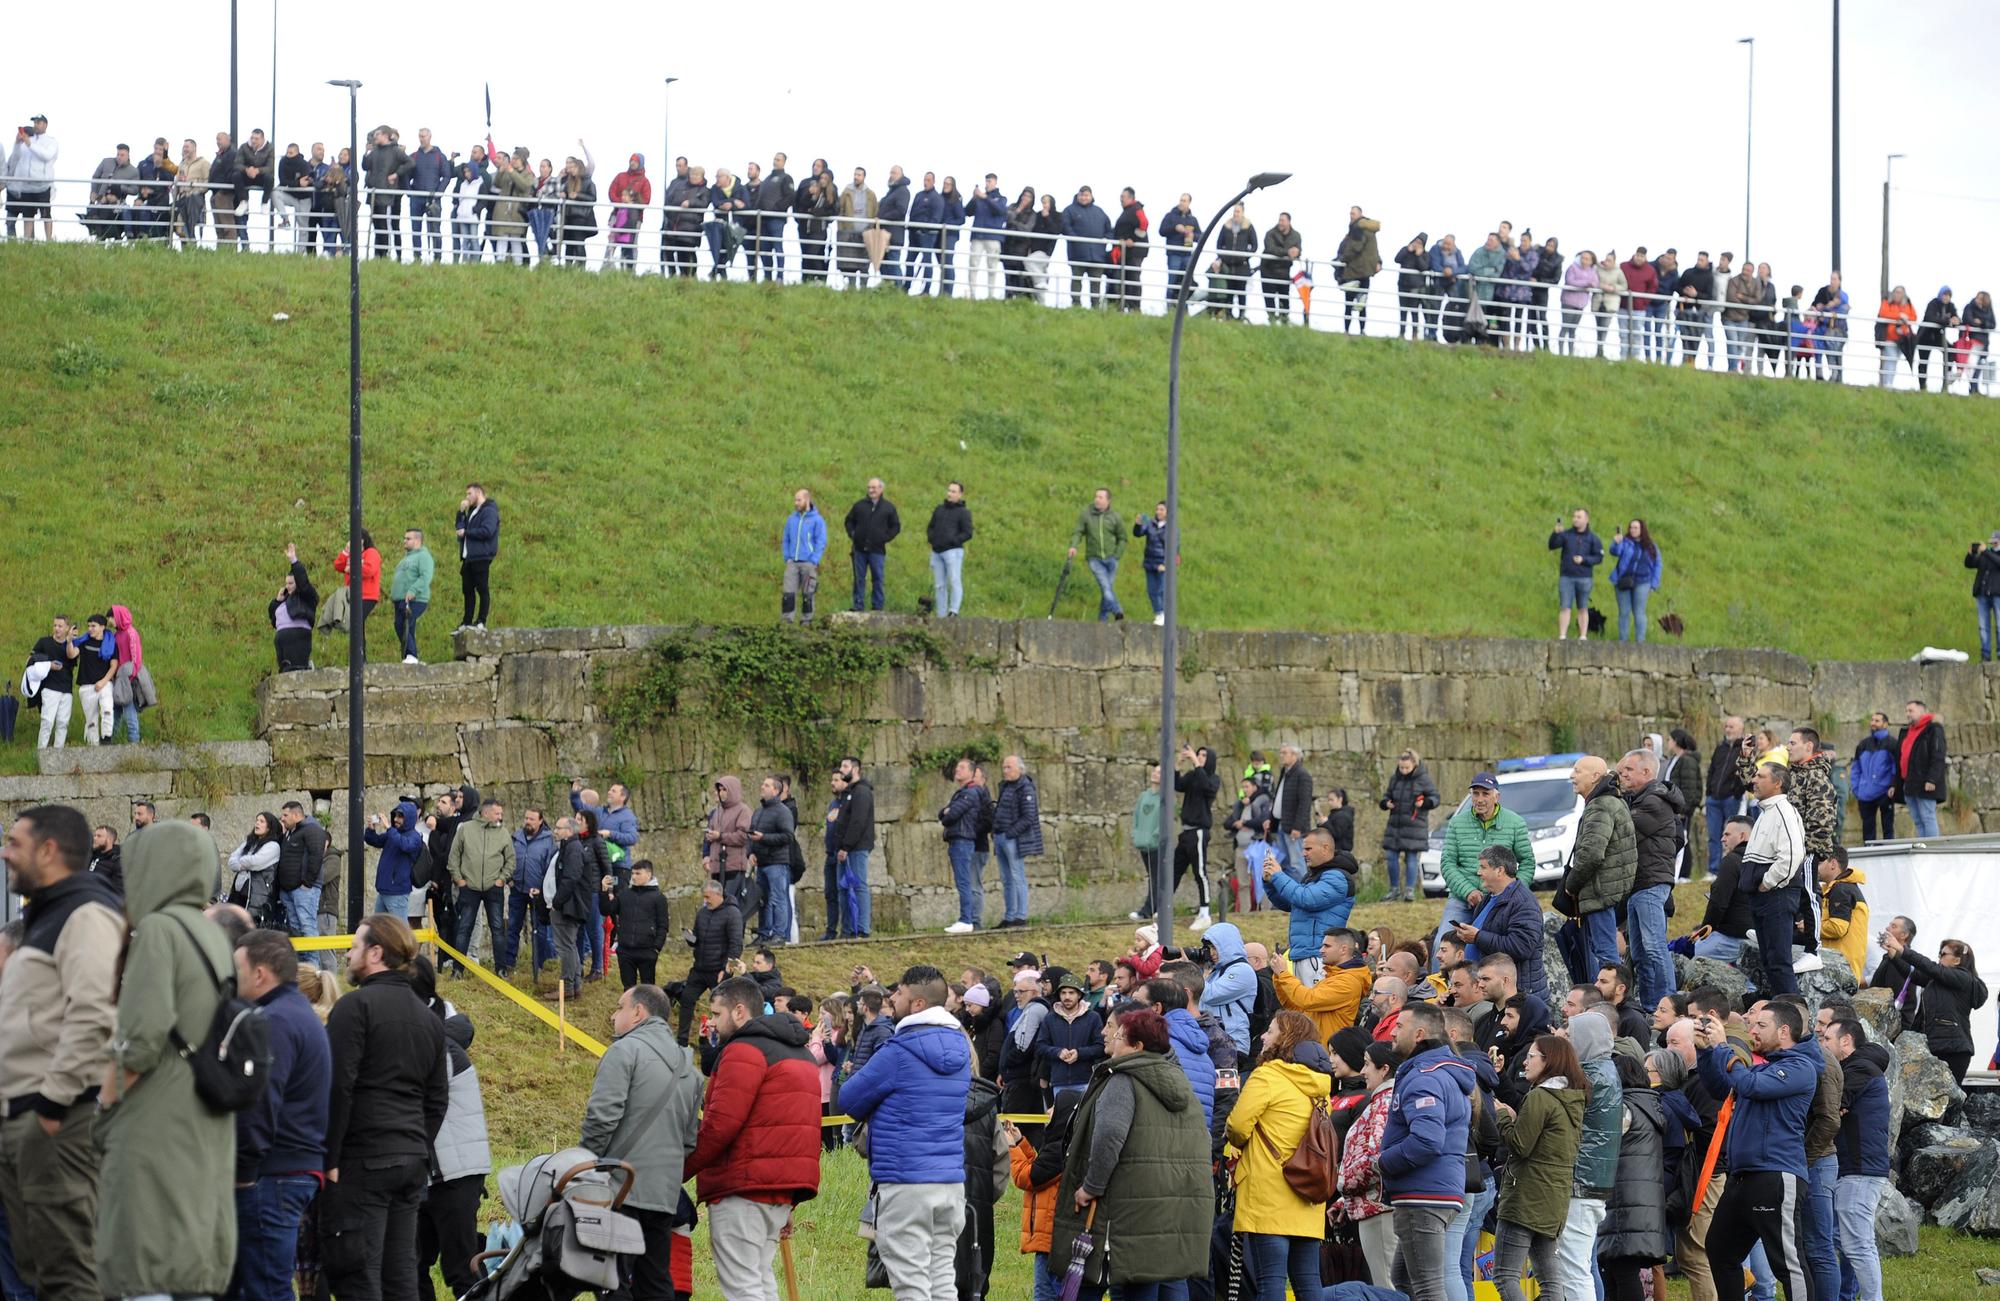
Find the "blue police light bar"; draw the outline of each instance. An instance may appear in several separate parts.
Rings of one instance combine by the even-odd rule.
[[[1574,766],[1584,755],[1581,751],[1563,754],[1543,755],[1502,760],[1496,766],[1496,772],[1501,773],[1521,772]]]

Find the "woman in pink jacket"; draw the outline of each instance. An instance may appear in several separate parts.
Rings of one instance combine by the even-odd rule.
[[[1577,325],[1583,312],[1588,309],[1599,284],[1595,254],[1589,250],[1582,250],[1566,270],[1561,295],[1562,324],[1559,332],[1557,352],[1566,355],[1574,355]]]
[[[129,700],[118,707],[118,716],[114,723],[114,733],[119,723],[123,723],[128,743],[137,743],[140,739],[139,713],[140,701],[139,671],[143,666],[143,650],[140,636],[135,627],[130,609],[122,605],[111,605],[110,612],[119,665],[119,675],[130,679],[132,689]]]
[[[1387,1042],[1370,1043],[1361,1070],[1369,1091],[1368,1100],[1348,1131],[1341,1152],[1338,1187],[1342,1195],[1335,1204],[1358,1229],[1363,1252],[1375,1285],[1386,1287],[1397,1252],[1397,1239],[1378,1162],[1396,1071],[1403,1058]]]

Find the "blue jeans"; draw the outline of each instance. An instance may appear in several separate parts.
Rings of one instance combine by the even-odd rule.
[[[378,892],[375,901],[375,911],[386,914],[407,919],[410,896],[408,892],[397,894],[385,894]]]
[[[290,934],[301,937],[316,937],[319,933],[318,919],[322,888],[315,885],[284,892],[281,896],[287,919]],[[315,951],[304,956],[321,969],[332,969],[334,954],[326,951]]]
[[[249,1187],[235,1189],[237,1225],[237,1258],[227,1297],[232,1301],[289,1301],[293,1294],[293,1274],[301,1216],[318,1191],[318,1180],[310,1175],[267,1175],[256,1178]]]
[[[1406,886],[1412,889],[1421,888],[1420,852],[1385,849],[1385,861],[1388,887],[1393,891]]]
[[[868,883],[867,868],[871,850],[848,850],[845,866],[859,884],[857,914],[855,919],[858,927],[858,936],[868,936],[872,930],[872,890]]]
[[[1887,1181],[1881,1176],[1843,1176],[1838,1179],[1834,1193],[1834,1210],[1840,1236],[1839,1251],[1840,1301],[1883,1301],[1878,1240],[1874,1225],[1876,1211]]]
[[[1170,307],[1179,292],[1182,279],[1191,260],[1191,252],[1184,250],[1170,250],[1166,252],[1168,271],[1167,302]]]
[[[1631,962],[1638,980],[1641,1007],[1656,1008],[1660,1000],[1675,989],[1674,968],[1667,944],[1666,904],[1672,889],[1671,885],[1660,884],[1635,891],[1627,901],[1627,937]]]
[[[872,608],[876,611],[884,610],[884,569],[886,557],[884,552],[865,553],[856,551],[851,553],[853,580],[852,610],[858,612],[864,609],[864,587],[867,582],[872,582]]]
[[[974,857],[973,842],[969,839],[952,839],[945,842],[959,901],[958,923],[978,926],[982,923],[983,901],[983,885],[973,861]]]
[[[1740,959],[1744,940],[1719,933],[1712,933],[1695,943],[1694,956],[1718,959],[1733,964]]]
[[[134,703],[127,703],[116,707],[113,730],[114,734],[122,723],[128,742],[136,744],[140,739],[139,707]]]
[[[1032,1301],[1059,1301],[1063,1280],[1051,1271],[1049,1253],[1034,1253],[1033,1260],[1033,1282]]]
[[[1286,1284],[1289,1279],[1294,1297],[1317,1298],[1320,1288],[1319,1257],[1322,1239],[1253,1232],[1246,1234],[1245,1264],[1253,1282],[1251,1296],[1257,1301],[1286,1301]]]
[[[1648,585],[1642,584],[1630,589],[1620,588],[1616,590],[1618,617],[1619,641],[1632,640],[1642,643],[1647,640],[1647,607],[1651,589]]]
[[[1996,647],[2000,645],[2000,596],[1974,597],[1979,626],[1978,635],[1982,663],[1988,660]]]
[[[1107,621],[1115,614],[1122,617],[1123,612],[1115,594],[1115,580],[1119,561],[1116,557],[1089,559],[1087,564],[1100,589],[1099,622]]]
[[[1840,1237],[1836,1228],[1836,1187],[1839,1181],[1838,1156],[1830,1154],[1808,1163],[1808,1196],[1805,1219],[1804,1263],[1817,1282],[1817,1290],[1821,1298],[1831,1301],[1838,1296],[1840,1283],[1839,1252]]]
[[[1142,565],[1145,579],[1148,599],[1153,614],[1157,616],[1164,614],[1166,576],[1163,570],[1155,567]]]
[[[1302,849],[1302,838],[1296,834],[1280,832],[1272,844],[1272,850],[1278,859],[1282,872],[1298,880],[1303,880],[1306,872]]]
[[[997,834],[992,837],[994,856],[998,861],[1003,900],[1003,921],[1025,921],[1028,915],[1029,892],[1024,859],[1014,838]]]
[[[1712,876],[1725,855],[1721,845],[1721,833],[1727,818],[1734,815],[1737,801],[1707,797],[1704,802],[1704,810],[1708,845],[1707,872]]]
[[[553,933],[550,924],[535,922],[532,898],[521,889],[508,889],[508,920],[504,955],[496,959],[496,966],[503,972],[511,971],[517,965],[523,927],[528,928],[530,934],[532,970],[537,971],[555,955]]]
[[[1940,835],[1937,817],[1937,800],[1906,793],[1905,800],[1913,828],[1912,835],[1917,838],[1934,838]]]
[[[752,273],[761,268],[766,280],[774,279],[782,282],[785,272],[783,238],[786,221],[785,216],[766,216],[758,217],[759,244],[752,257]]]
[[[0,1205],[0,1301],[35,1301],[35,1294],[19,1274],[11,1244],[11,1228],[5,1216],[4,1207]]]
[[[1615,909],[1605,908],[1582,915],[1582,923],[1588,969],[1587,978],[1594,978],[1595,973],[1602,965],[1613,965],[1619,962]]]
[[[1776,1301],[1777,1295],[1776,1279],[1770,1267],[1766,1251],[1760,1239],[1745,1258],[1744,1265],[1753,1275],[1754,1283],[1749,1292],[1752,1301]]]
[[[413,657],[418,655],[416,635],[418,621],[427,608],[427,601],[392,601],[394,630],[404,657]]]
[[[483,891],[466,888],[457,891],[455,921],[454,948],[470,958],[482,905],[487,920],[489,947],[489,964],[498,968],[502,949],[502,937],[505,926],[506,886],[496,885]]]
[[[1467,1194],[1465,1208],[1446,1232],[1445,1257],[1447,1268],[1446,1288],[1449,1301],[1471,1301],[1480,1232],[1489,1211],[1497,1200],[1498,1174],[1489,1171],[1484,1192]]]
[[[791,882],[789,867],[783,863],[760,867],[760,877],[764,898],[759,930],[767,943],[784,943],[789,941],[792,927]]]
[[[962,571],[964,552],[962,546],[942,551],[934,551],[931,556],[931,568],[933,583],[933,613],[938,616],[958,615],[962,597]]]

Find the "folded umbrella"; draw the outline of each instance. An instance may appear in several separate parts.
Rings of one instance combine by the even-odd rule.
[[[1082,1291],[1083,1277],[1094,1243],[1091,1231],[1098,1202],[1092,1201],[1087,1209],[1084,1227],[1073,1240],[1068,1265],[1059,1295],[1060,1301],[1078,1301]]]

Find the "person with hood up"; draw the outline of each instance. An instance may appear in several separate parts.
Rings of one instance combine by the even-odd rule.
[[[1636,872],[1626,902],[1626,928],[1629,953],[1638,979],[1637,993],[1642,1007],[1651,1008],[1676,988],[1675,969],[1667,944],[1667,905],[1677,878],[1679,856],[1684,846],[1684,800],[1678,789],[1659,780],[1658,753],[1641,747],[1620,758],[1616,773],[1619,789],[1627,803],[1636,841]]]
[[[646,174],[644,154],[633,152],[628,162],[628,168],[614,176],[607,190],[611,211],[608,221],[608,261],[614,265],[622,262],[627,269],[636,271],[636,259],[638,232],[651,199],[651,183]]]
[[[1644,1301],[1651,1267],[1665,1262],[1671,1254],[1673,1241],[1667,1218],[1665,1185],[1661,1174],[1666,1167],[1668,1120],[1659,1091],[1652,1084],[1643,1061],[1620,1053],[1617,1060],[1622,1096],[1621,1133],[1615,1180],[1596,1246],[1607,1297],[1615,1301]]]
[[[1727,1181],[1711,1223],[1705,1248],[1722,1297],[1734,1301],[1741,1297],[1741,1268],[1754,1243],[1762,1243],[1770,1266],[1792,1301],[1809,1295],[1809,1267],[1803,1256],[1808,1174],[1804,1146],[1808,1117],[1818,1088],[1823,1060],[1816,1040],[1806,1036],[1804,1012],[1788,1003],[1767,1002],[1747,1017],[1749,1055],[1726,1040],[1724,1027],[1711,1015],[1700,1018],[1694,1030],[1700,1080],[1718,1099],[1734,1094],[1734,1112],[1727,1147]]]
[[[412,990],[442,1023],[449,1071],[448,1099],[444,1119],[433,1143],[434,1160],[430,1182],[419,1210],[417,1230],[418,1275],[427,1281],[435,1264],[454,1297],[466,1295],[481,1276],[472,1259],[485,1247],[477,1222],[487,1177],[492,1171],[490,1144],[477,1070],[468,1054],[475,1030],[472,1020],[436,995],[436,971],[422,954],[412,961]]]
[[[1084,1002],[1084,981],[1067,971],[1061,976],[1056,987],[1056,1004],[1041,1021],[1035,1045],[1038,1075],[1047,1080],[1054,1095],[1086,1088],[1095,1063],[1103,1057],[1103,1018]]]
[[[405,918],[412,889],[412,870],[419,855],[425,851],[425,836],[416,803],[404,798],[391,813],[386,826],[380,815],[373,815],[363,837],[366,844],[382,851],[378,857],[375,879],[376,896],[375,911]]]
[[[1398,757],[1378,807],[1388,812],[1381,844],[1385,854],[1390,901],[1413,899],[1421,886],[1419,856],[1428,849],[1430,811],[1439,806],[1440,794],[1416,751],[1406,748]]]
[[[1330,833],[1316,827],[1303,837],[1304,879],[1295,879],[1281,870],[1275,856],[1266,859],[1263,871],[1266,890],[1274,906],[1291,914],[1286,951],[1298,980],[1307,987],[1318,983],[1323,974],[1320,958],[1321,941],[1329,931],[1345,928],[1353,906],[1359,865],[1352,855],[1336,852]]]
[[[128,698],[116,701],[112,732],[116,732],[122,724],[128,742],[136,744],[140,738],[139,716],[141,709],[152,705],[150,672],[140,676],[144,665],[142,642],[128,607],[115,604],[109,607],[110,627],[115,644],[119,679],[130,684]]]
[[[741,910],[744,901],[746,860],[753,814],[743,799],[740,779],[732,774],[717,777],[712,789],[718,804],[709,811],[704,836],[704,868],[708,876],[718,879],[731,903]]]
[[[1590,308],[1593,298],[1597,296],[1599,281],[1596,255],[1590,250],[1582,250],[1564,273],[1560,297],[1561,323],[1557,338],[1556,352],[1563,355],[1576,355],[1577,328],[1583,313]]]
[[[694,1176],[697,1200],[706,1207],[719,1283],[725,1296],[778,1295],[771,1264],[797,1205],[814,1198],[819,1190],[821,1146],[817,1110],[819,1072],[806,1046],[810,1034],[796,1016],[782,1011],[764,1014],[765,998],[754,979],[738,976],[718,985],[710,1002],[722,1044],[709,1080],[698,1132],[680,1177]],[[673,1184],[662,1184],[661,1200],[671,1212]],[[957,1116],[949,1116],[956,1136]]]
[[[1092,188],[1086,185],[1079,189],[1073,201],[1061,212],[1061,233],[1067,238],[1066,250],[1071,269],[1071,306],[1107,306],[1107,277],[1111,269],[1107,241],[1113,233],[1113,223],[1102,208],[1095,204]]]
[[[1090,1223],[1091,1254],[1081,1263],[1086,1295],[1094,1296],[1108,1284],[1129,1301],[1157,1301],[1175,1283],[1207,1275],[1214,1210],[1210,1139],[1185,1076],[1171,1056],[1166,1022],[1155,1009],[1134,1007],[1116,1010],[1105,1032],[1106,1060],[1097,1068],[1070,1124],[1067,1156],[1052,1231],[1049,1273],[1059,1279],[1068,1272],[1077,1235]]]
[[[124,908],[134,927],[126,949],[96,1133],[103,1153],[96,1242],[99,1282],[105,1296],[221,1295],[228,1289],[237,1247],[233,1194],[236,1154],[235,1116],[211,1107],[197,1095],[193,1070],[174,1042],[203,1043],[234,971],[230,943],[203,913],[214,871],[213,845],[194,823],[162,823],[131,841]]]
[[[1011,1122],[1002,1121],[1002,1132],[1008,1144],[1011,1181],[1023,1194],[1020,1239],[1020,1252],[1033,1255],[1033,1296],[1039,1301],[1048,1301],[1059,1294],[1062,1280],[1048,1271],[1057,1198],[1066,1162],[1068,1133],[1081,1093],[1065,1093],[1057,1098],[1037,1142],[1032,1140]]]
[[[1889,1093],[1886,1075],[1893,1061],[1888,1049],[1869,1041],[1867,1028],[1858,1019],[1842,1018],[1829,1023],[1818,1035],[1823,1052],[1839,1062],[1842,1073],[1841,1123],[1836,1142],[1839,1174],[1834,1196],[1839,1235],[1838,1258],[1842,1296],[1854,1295],[1857,1301],[1882,1301],[1883,1294],[1875,1221],[1876,1210],[1893,1170],[1891,1159]]]
[[[1433,290],[1427,232],[1420,232],[1395,254],[1394,262],[1402,269],[1397,278],[1399,317],[1397,337],[1415,340],[1424,336],[1427,305]]]
[[[1367,283],[1382,267],[1376,234],[1382,228],[1379,220],[1364,216],[1360,205],[1350,207],[1350,223],[1337,248],[1338,282],[1344,296],[1343,333],[1354,331],[1365,335]]]
[[[1280,1011],[1262,1038],[1257,1066],[1245,1080],[1225,1126],[1229,1142],[1241,1153],[1232,1174],[1237,1196],[1232,1232],[1248,1235],[1247,1262],[1258,1301],[1284,1301],[1287,1281],[1295,1297],[1316,1297],[1320,1288],[1319,1255],[1326,1232],[1325,1206],[1301,1198],[1286,1179],[1285,1162],[1304,1140],[1313,1113],[1332,1094],[1332,1065],[1311,1019],[1299,1012]]]
[[[1529,1087],[1518,1107],[1495,1103],[1508,1152],[1497,1205],[1493,1280],[1502,1301],[1525,1301],[1521,1288],[1522,1266],[1531,1260],[1546,1292],[1557,1274],[1556,1245],[1567,1220],[1570,1192],[1589,1086],[1570,1041],[1546,1033],[1534,1039],[1524,1054],[1523,1078]]]
[[[950,987],[936,967],[918,966],[906,970],[891,996],[896,1032],[842,1087],[839,1100],[846,1113],[867,1126],[870,1174],[877,1188],[876,1245],[897,1297],[944,1301],[956,1295],[956,1242],[965,1225],[963,1120],[971,1079],[971,1044],[945,1006]]]
[[[1232,923],[1218,923],[1206,929],[1203,940],[1213,955],[1212,964],[1206,974],[1199,1006],[1219,1017],[1240,1058],[1247,1059],[1250,1053],[1249,1017],[1257,995],[1256,972],[1249,964],[1240,930]]]
[[[1555,1267],[1551,1277],[1560,1285],[1563,1299],[1594,1296],[1592,1268],[1598,1229],[1606,1217],[1608,1201],[1615,1186],[1622,1124],[1622,1089],[1611,1056],[1613,1028],[1611,1019],[1593,1009],[1572,1017],[1565,1030],[1569,1043],[1575,1049],[1587,1095],[1569,1195],[1567,1216],[1557,1241]]]
[[[1216,1080],[1219,1068],[1213,1043],[1201,1020],[1189,1008],[1190,997],[1187,989],[1175,979],[1156,977],[1134,989],[1133,1003],[1153,1008],[1165,1017],[1171,1049],[1203,1111],[1204,1127],[1215,1131]],[[1229,1067],[1236,1065],[1232,1044],[1225,1055]]]

